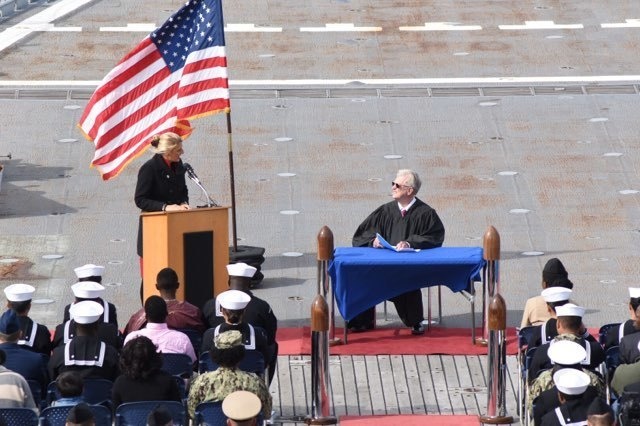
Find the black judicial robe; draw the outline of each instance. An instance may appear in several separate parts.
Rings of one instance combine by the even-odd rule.
[[[435,210],[416,197],[415,203],[407,210],[406,215],[402,217],[398,204],[395,200],[380,206],[361,223],[355,232],[351,242],[354,247],[372,247],[377,232],[393,246],[402,241],[407,241],[413,249],[428,249],[442,246],[445,234],[444,226]],[[397,311],[404,324],[411,327],[424,320],[421,291],[417,289],[392,298]],[[365,323],[374,321],[371,308],[349,322],[348,327],[359,327],[372,328],[372,325]]]

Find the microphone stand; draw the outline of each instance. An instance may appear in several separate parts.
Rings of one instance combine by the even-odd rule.
[[[206,190],[197,178],[190,173],[187,173],[188,177],[202,190],[207,200],[207,207],[219,207],[219,205],[216,201],[211,198]]]

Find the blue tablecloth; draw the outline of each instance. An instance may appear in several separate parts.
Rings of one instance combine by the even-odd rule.
[[[365,310],[381,302],[408,291],[429,286],[445,285],[455,293],[469,288],[470,281],[478,276],[485,263],[482,247],[444,247],[422,250],[418,252],[397,252],[386,249],[351,247],[337,247],[334,252],[334,258],[330,263],[329,268],[335,299],[339,310],[344,319],[349,320]]]

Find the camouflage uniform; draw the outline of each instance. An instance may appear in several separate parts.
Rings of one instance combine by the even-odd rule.
[[[197,377],[191,384],[188,399],[188,410],[189,414],[193,419],[196,407],[199,403],[206,402],[223,401],[226,396],[235,391],[242,390],[251,392],[258,396],[262,404],[262,412],[265,419],[271,417],[272,398],[265,384],[264,380],[255,374],[246,372],[240,370],[221,367],[214,371],[205,373]]]
[[[264,419],[271,418],[272,398],[263,379],[256,374],[242,371],[235,368],[221,366],[214,371],[205,373],[197,377],[191,384],[188,399],[187,406],[190,417],[194,418],[195,410],[199,403],[207,402],[223,401],[226,396],[233,392],[241,390],[248,391],[258,396],[262,405],[262,411]],[[217,335],[214,340],[214,347],[219,350],[224,350],[243,345],[241,332],[237,330],[230,330]]]

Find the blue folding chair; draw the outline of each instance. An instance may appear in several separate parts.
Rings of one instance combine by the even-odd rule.
[[[0,415],[5,421],[8,426],[38,426],[38,415],[32,409],[26,408],[4,408],[0,410]]]
[[[264,358],[261,352],[256,350],[246,350],[245,355],[238,365],[238,368],[243,371],[252,372],[264,378],[265,376],[265,363]],[[214,371],[219,367],[211,358],[208,352],[205,353],[201,354],[199,360],[199,372],[201,373],[209,371]]]
[[[529,341],[531,340],[533,333],[539,326],[528,326],[517,330],[518,347],[517,360],[519,368],[518,371],[518,387],[517,392],[518,408],[518,415],[521,419],[524,411],[525,403],[525,389],[527,385],[527,381],[525,365],[525,356]]]
[[[41,409],[43,408],[42,387],[39,381],[31,379],[30,380],[26,380],[29,386],[35,403],[37,407]]]
[[[83,387],[82,400],[88,404],[101,404],[105,402],[109,405],[111,404],[113,382],[107,379],[97,378],[87,378],[83,380]],[[54,401],[61,397],[57,389],[55,381],[48,383],[46,400],[48,407]]]
[[[64,426],[69,412],[74,406],[54,406],[45,408],[41,413],[40,418],[40,426]],[[93,412],[96,426],[112,426],[112,416],[110,408],[100,405],[89,405],[92,412]]]
[[[190,340],[194,350],[196,354],[200,353],[200,349],[202,345],[202,339],[203,335],[198,330],[185,328],[176,329],[176,331],[180,331],[188,336]]]
[[[149,413],[155,409],[162,406],[168,410],[171,414],[174,424],[181,425],[187,425],[187,420],[186,411],[184,406],[181,402],[173,401],[141,401],[121,404],[116,410],[116,426],[137,426],[146,424]]]
[[[198,404],[195,410],[194,420],[193,421],[192,426],[226,426],[227,417],[222,410],[222,401],[217,401],[215,402],[205,402]],[[259,413],[256,425],[261,425],[264,423],[262,413]]]
[[[598,341],[603,348],[604,348],[606,342],[606,338],[609,331],[611,329],[615,327],[619,327],[621,323],[619,322],[617,323],[609,323],[601,326],[598,332]]]
[[[606,394],[607,402],[611,405],[612,397],[611,387],[610,385],[612,378],[616,368],[620,365],[620,350],[619,346],[612,346],[606,350],[605,354],[604,369],[604,378],[606,386]]]
[[[190,357],[186,354],[168,353],[161,353],[163,364],[161,369],[165,371],[174,376],[191,377],[193,370],[193,364]]]

